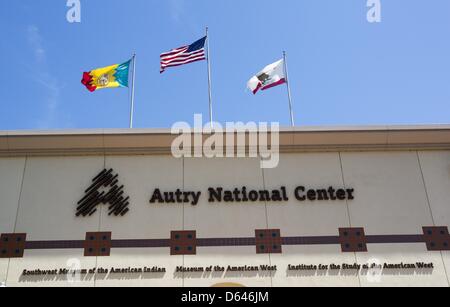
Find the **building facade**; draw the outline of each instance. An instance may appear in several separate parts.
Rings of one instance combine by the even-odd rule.
[[[232,285],[273,287],[286,286],[449,286],[450,255],[449,250],[450,202],[450,126],[409,126],[405,127],[309,128],[283,130],[280,134],[280,163],[275,169],[261,169],[259,158],[174,158],[171,154],[171,143],[175,137],[167,130],[119,130],[40,132],[0,132],[0,283],[7,286],[209,286]]]

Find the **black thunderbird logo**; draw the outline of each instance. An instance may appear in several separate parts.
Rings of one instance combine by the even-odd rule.
[[[123,216],[129,212],[129,197],[124,194],[124,185],[119,186],[118,174],[114,174],[113,169],[104,169],[93,179],[90,187],[85,191],[85,195],[78,203],[76,216],[92,216],[97,211],[97,207],[102,204],[104,205],[108,204],[109,215]]]

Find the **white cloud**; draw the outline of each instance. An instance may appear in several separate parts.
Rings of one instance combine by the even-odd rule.
[[[39,28],[35,25],[29,25],[27,29],[26,33],[29,46],[34,55],[34,65],[30,65],[30,75],[33,80],[45,89],[46,92],[44,100],[44,105],[45,109],[42,117],[37,119],[36,126],[40,129],[46,129],[53,128],[58,125],[58,108],[60,101],[60,96],[62,91],[62,87],[58,81],[49,70],[46,62],[47,58],[46,56],[47,52],[45,48],[44,41]]]
[[[178,23],[179,22],[180,22],[185,10],[184,5],[184,1],[182,0],[169,0],[170,14],[173,21]]]
[[[58,117],[57,110],[60,101],[61,87],[58,83],[56,79],[50,75],[46,73],[40,73],[35,79],[36,82],[44,87],[47,91],[45,99],[45,107],[46,109],[43,117],[39,119],[37,125],[39,129],[48,129],[56,125]]]
[[[192,17],[189,13],[189,3],[185,0],[168,0],[168,6],[170,17],[173,23],[188,29],[193,35],[198,33],[199,29],[200,29],[205,25],[199,25],[196,19]]]
[[[28,42],[34,53],[36,61],[40,63],[44,62],[46,58],[46,52],[43,46],[42,39],[39,28],[38,27],[34,25],[30,25],[27,29],[27,36]]]

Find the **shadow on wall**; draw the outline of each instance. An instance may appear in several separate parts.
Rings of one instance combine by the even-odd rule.
[[[249,278],[271,278],[275,276],[275,272],[265,271],[254,271],[250,272],[225,272],[227,273],[221,272],[192,272],[187,273],[177,272],[173,275],[175,279],[179,279],[183,278],[188,279],[226,279]]]
[[[198,272],[196,273],[174,273],[174,279],[233,279],[256,278],[273,278],[276,272],[230,272],[226,273],[216,272]],[[87,274],[80,277],[80,282],[94,282],[92,281],[120,280],[125,281],[130,280],[148,280],[163,279],[166,273],[125,273],[121,274]],[[326,270],[322,271],[316,270],[292,271],[286,270],[286,277],[306,278],[310,277],[343,276],[358,276],[367,276],[373,273],[369,270]],[[379,275],[384,276],[400,276],[429,275],[433,275],[433,269],[383,269]],[[33,283],[56,282],[68,282],[67,275],[48,275],[46,276],[20,276],[19,283]]]
[[[125,280],[123,281],[132,280],[142,280],[163,279],[166,273],[121,273],[119,274],[90,274],[82,275],[79,281],[82,282],[104,281],[111,280]],[[49,275],[45,276],[21,276],[19,280],[20,283],[31,283],[54,282],[69,282],[67,275]]]
[[[19,283],[34,283],[55,282],[67,282],[68,280],[67,276],[65,275],[49,275],[41,276],[43,275],[35,276],[24,276],[22,275],[19,279]],[[86,275],[81,278],[80,282],[93,282],[94,280],[94,275]]]
[[[322,271],[316,270],[294,271],[286,270],[286,277],[295,277],[299,278],[304,277],[315,277],[338,276],[368,276],[374,274],[384,276],[412,276],[416,275],[421,276],[432,275],[434,271],[433,269],[421,269],[418,268],[414,269],[385,269],[381,270],[378,274],[373,271],[365,269],[359,270],[326,270]]]

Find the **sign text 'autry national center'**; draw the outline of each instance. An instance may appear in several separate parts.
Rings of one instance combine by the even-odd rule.
[[[226,190],[222,187],[212,188],[208,188],[208,203],[219,203],[223,202],[228,203],[267,202],[279,203],[289,201],[288,191],[286,187],[281,187],[280,189],[270,190],[265,189],[261,190],[256,190],[248,189],[245,187]],[[355,190],[347,188],[336,188],[332,187],[317,189],[308,189],[304,186],[299,186],[295,188],[294,195],[295,199],[300,202],[309,201],[336,201],[353,200]],[[161,191],[159,188],[155,189],[149,203],[172,204],[189,203],[194,206],[198,205],[202,192],[200,191],[182,191],[180,188],[175,191]]]

